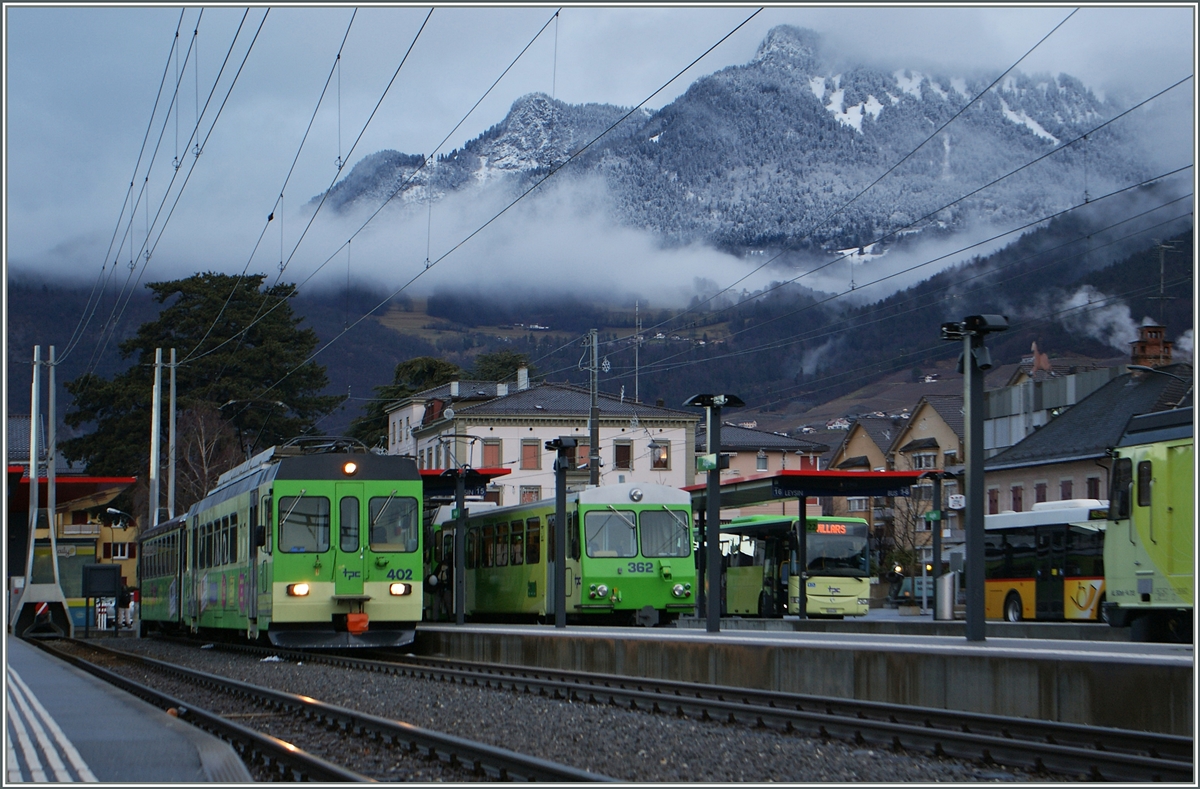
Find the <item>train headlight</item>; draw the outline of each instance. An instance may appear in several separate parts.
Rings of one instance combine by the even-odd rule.
[[[602,598],[607,596],[609,592],[609,588],[604,584],[598,584],[595,589],[597,596]]]
[[[389,587],[390,594],[394,596],[403,596],[411,594],[412,588],[412,584],[402,583],[392,583]]]
[[[643,493],[640,489],[634,488],[629,493],[629,497],[631,501],[636,502],[640,502],[643,497]]]
[[[348,461],[344,463],[342,470],[346,476],[352,476],[358,472],[358,464],[353,461]]]
[[[676,583],[672,589],[672,593],[675,597],[680,598],[685,597],[689,592],[689,590],[685,589],[684,585],[680,583]]]
[[[310,591],[310,587],[308,583],[301,582],[301,583],[290,584],[286,587],[287,593],[290,596],[304,597],[308,595]]]

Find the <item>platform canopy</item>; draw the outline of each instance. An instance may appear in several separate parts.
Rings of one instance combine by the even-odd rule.
[[[423,485],[423,494],[426,502],[453,502],[456,494],[456,482],[460,474],[464,475],[465,487],[465,495],[482,497],[486,492],[486,487],[493,479],[510,474],[512,469],[504,468],[493,468],[477,469],[466,467],[465,468],[435,469],[420,470],[420,474]]]
[[[57,475],[56,480],[56,508],[61,511],[65,509],[79,510],[105,505],[137,481],[135,477],[94,477],[71,475]],[[7,508],[10,513],[28,510],[30,492],[29,479],[14,472],[26,470],[23,466],[10,465],[8,469],[9,493]],[[39,504],[44,508],[48,501],[48,478],[42,475],[39,479]]]
[[[921,471],[881,471],[802,470],[796,469],[722,480],[720,488],[720,503],[723,508],[737,508],[782,499],[796,498],[802,496],[813,498],[827,496],[850,497],[885,496],[894,497],[909,497],[911,485],[915,485],[925,472]],[[701,483],[683,488],[692,495],[692,510],[701,512],[707,509],[707,483]]]

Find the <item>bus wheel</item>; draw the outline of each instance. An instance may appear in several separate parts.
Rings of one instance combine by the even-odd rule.
[[[1020,622],[1022,619],[1022,606],[1021,599],[1018,593],[1012,592],[1006,599],[1004,607],[1004,619],[1009,622]]]

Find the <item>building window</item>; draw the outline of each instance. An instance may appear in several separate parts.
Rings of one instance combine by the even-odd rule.
[[[502,444],[500,439],[485,439],[483,443],[482,458],[482,468],[500,468],[502,465]]]
[[[670,445],[664,442],[652,441],[650,445],[651,468],[655,470],[670,470]]]
[[[1067,479],[1060,481],[1060,500],[1069,500],[1073,498],[1073,480]]]
[[[541,486],[520,486],[519,491],[520,504],[534,503],[541,500]]]
[[[866,512],[869,508],[869,502],[868,498],[862,497],[856,498],[847,498],[847,507],[849,512]]]
[[[540,442],[536,439],[523,439],[521,443],[521,455],[520,468],[524,470],[537,470],[541,468],[541,451]]]
[[[590,444],[590,438],[586,440],[577,439],[575,454],[575,468],[580,469],[588,468],[589,464]]]
[[[1023,512],[1023,486],[1019,485],[1015,485],[1011,487],[1011,496],[1012,510],[1015,512]]]
[[[999,510],[999,488],[991,488],[987,490],[988,504],[988,514],[998,514]]]
[[[756,470],[761,472],[762,471],[768,471],[768,458],[766,452],[760,449],[756,456]]]
[[[912,456],[912,467],[914,470],[929,469],[936,469],[937,453],[933,453],[917,453]]]
[[[614,444],[614,468],[618,469],[627,470],[632,469],[632,445],[627,441],[619,441]]]
[[[1087,491],[1087,498],[1092,499],[1100,499],[1100,477],[1088,477],[1086,481]]]
[[[1045,502],[1047,499],[1047,483],[1043,482],[1035,483],[1035,503]]]

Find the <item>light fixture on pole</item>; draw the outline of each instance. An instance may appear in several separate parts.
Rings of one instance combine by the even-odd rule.
[[[990,354],[983,343],[987,334],[1007,330],[1009,326],[1007,316],[987,314],[968,316],[959,323],[944,323],[941,327],[942,340],[963,342],[963,350],[959,360],[958,371],[964,374],[965,486],[967,505],[965,512],[966,546],[966,637],[968,641],[983,641],[985,637],[984,548],[984,494],[983,397],[983,372],[994,366]]]

